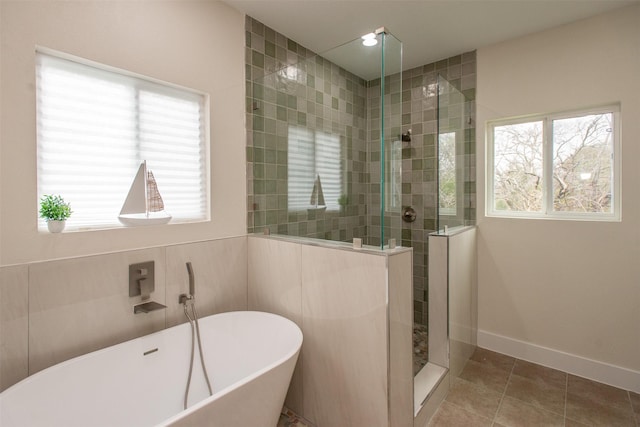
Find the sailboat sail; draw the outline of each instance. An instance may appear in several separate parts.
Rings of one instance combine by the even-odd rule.
[[[314,183],[313,189],[311,194],[310,203],[312,208],[307,210],[325,210],[326,208],[320,177],[319,173]]]
[[[140,166],[137,172],[125,201],[118,217],[119,221],[125,225],[133,226],[138,225],[146,225],[163,224],[171,221],[171,216],[164,211],[164,204],[161,196],[159,192],[155,178],[150,170],[147,170],[146,161],[143,161]]]
[[[149,212],[159,212],[164,210],[164,205],[163,200],[158,190],[156,181],[153,174],[151,170],[147,170],[147,204]]]

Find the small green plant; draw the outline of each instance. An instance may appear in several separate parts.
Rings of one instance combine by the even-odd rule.
[[[40,217],[45,219],[47,221],[63,221],[67,219],[71,216],[72,212],[70,204],[65,202],[63,198],[59,195],[44,195],[40,200]]]
[[[338,199],[338,204],[343,207],[344,207],[349,204],[349,199],[347,194],[342,194]]]

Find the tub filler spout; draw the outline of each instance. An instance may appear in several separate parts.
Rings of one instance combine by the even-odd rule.
[[[134,306],[134,314],[145,313],[145,314],[154,311],[166,308],[166,306],[162,304],[158,303],[154,301],[150,301],[137,305]]]

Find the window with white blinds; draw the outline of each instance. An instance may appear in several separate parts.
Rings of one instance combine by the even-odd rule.
[[[70,204],[74,214],[67,221],[66,229],[73,230],[120,226],[118,215],[140,164],[146,160],[148,169],[152,171],[167,212],[172,216],[172,222],[190,222],[208,219],[208,200],[206,159],[207,95],[93,63],[37,52],[37,67],[38,197],[47,194],[59,194]],[[39,228],[46,228],[44,220],[40,219]]]
[[[297,126],[289,126],[288,135],[288,211],[295,211],[304,210],[315,206],[317,199],[318,187],[316,180],[320,183],[327,210],[339,210],[338,200],[342,192],[341,144],[339,136],[332,135],[321,131],[316,131]],[[316,198],[312,197],[316,186]]]

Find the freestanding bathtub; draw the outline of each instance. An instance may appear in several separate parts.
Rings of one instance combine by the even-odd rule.
[[[191,329],[187,323],[66,361],[35,374],[16,384],[0,394],[0,427],[73,427],[211,426],[218,427],[275,427],[280,413],[302,343],[302,332],[293,322],[274,314],[245,311],[219,314],[200,319],[199,323],[206,365],[214,394],[209,396],[196,347],[188,410],[182,410],[191,352]]]

